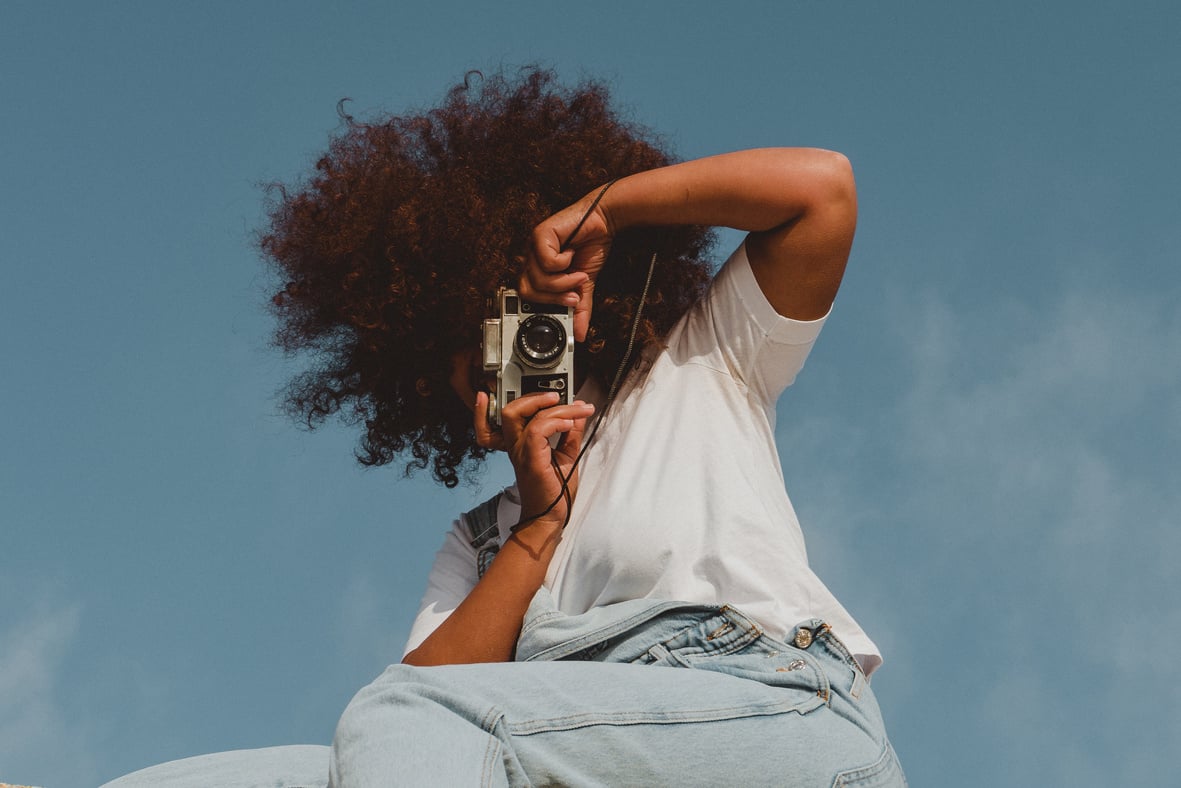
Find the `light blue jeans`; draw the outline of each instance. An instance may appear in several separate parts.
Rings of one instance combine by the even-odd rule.
[[[282,746],[215,753],[177,760],[153,766],[125,775],[105,784],[100,788],[326,788],[330,748],[322,745],[288,745]]]
[[[518,645],[517,662],[423,668],[394,665],[354,697],[338,725],[332,756],[330,786],[651,786],[670,785],[905,786],[905,778],[886,736],[876,701],[859,665],[822,621],[805,622],[793,632],[791,644],[774,641],[736,609],[642,600],[621,603],[571,617],[557,611],[544,588],[533,600]]]
[[[308,780],[318,761],[333,788],[389,786],[661,786],[665,785],[906,786],[904,776],[886,736],[876,701],[859,665],[822,621],[802,622],[785,642],[774,641],[735,608],[637,599],[570,617],[558,611],[544,588],[532,601],[518,645],[517,662],[425,668],[394,665],[356,695],[340,719],[330,757],[327,748],[279,748],[204,756],[148,769],[110,783],[108,788],[217,786],[323,787],[324,779]],[[226,778],[209,782],[215,768]]]

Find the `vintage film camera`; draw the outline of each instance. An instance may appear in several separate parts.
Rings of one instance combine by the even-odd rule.
[[[574,340],[573,335],[573,308],[558,305],[537,303],[522,300],[516,290],[501,288],[497,295],[500,317],[485,320],[483,324],[483,365],[486,373],[496,372],[495,390],[489,395],[488,422],[499,427],[502,408],[517,397],[536,392],[557,392],[560,396],[559,404],[569,404],[573,385]]]

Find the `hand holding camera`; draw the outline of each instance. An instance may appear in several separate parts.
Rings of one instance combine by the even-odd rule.
[[[475,428],[478,443],[484,447],[506,451],[515,469],[524,519],[536,516],[536,520],[560,527],[564,525],[568,516],[569,506],[577,491],[577,475],[572,473],[575,461],[581,448],[587,420],[594,412],[593,405],[579,401],[569,404],[559,404],[557,393],[536,393],[515,399],[505,407],[501,414],[501,430],[495,431],[487,419],[489,394],[482,391],[476,395]]]
[[[480,446],[506,450],[515,468],[525,516],[539,515],[563,525],[576,488],[575,478],[566,483],[578,454],[587,417],[594,411],[592,406],[580,402],[570,403],[574,383],[573,366],[573,320],[572,307],[524,301],[514,290],[502,289],[497,294],[498,316],[484,321],[482,354],[485,373],[496,373],[492,392],[477,394],[475,429]]]
[[[613,236],[610,220],[601,203],[601,199],[606,191],[605,187],[545,219],[533,231],[531,245],[520,279],[519,288],[522,297],[537,302],[560,304],[573,307],[575,341],[585,341],[592,309],[594,283],[607,258]]]

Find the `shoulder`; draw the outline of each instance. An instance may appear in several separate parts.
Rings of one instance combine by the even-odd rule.
[[[827,314],[813,320],[799,320],[781,315],[767,298],[755,274],[745,244],[740,245],[720,269],[705,298],[691,310],[669,336],[668,350],[674,365],[707,366],[726,374],[753,391],[764,404],[772,404],[784,389],[794,381],[827,319]]]

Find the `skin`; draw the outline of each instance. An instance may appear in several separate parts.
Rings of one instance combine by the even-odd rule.
[[[518,288],[525,299],[575,307],[575,340],[584,341],[590,320],[594,285],[616,232],[631,226],[685,224],[724,226],[747,231],[746,250],[758,285],[778,314],[799,320],[815,320],[827,314],[841,282],[854,235],[857,207],[852,169],[844,155],[811,147],[748,150],[700,159],[629,176],[613,184],[565,252],[560,247],[593,202],[597,189],[535,227]],[[567,500],[560,500],[549,513],[531,521],[503,545],[482,579],[443,624],[403,660],[408,664],[433,665],[512,660],[522,618],[535,592],[542,585],[567,515]],[[491,431],[486,420],[487,394],[475,390],[468,353],[453,358],[452,386],[473,411],[479,445],[507,452],[513,464],[525,514],[541,512],[557,497],[578,451],[593,407],[582,401],[556,407],[557,394],[523,396],[504,408],[501,432]],[[561,434],[557,448],[551,450],[548,440]],[[577,490],[577,478],[569,486],[571,501]]]

